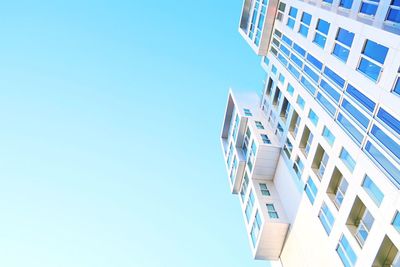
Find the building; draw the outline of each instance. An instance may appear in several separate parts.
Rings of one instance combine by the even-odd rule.
[[[261,97],[258,93],[239,93],[230,89],[221,134],[221,140],[231,192],[239,196],[252,253],[255,259],[268,260],[275,266],[400,266],[400,71],[400,0],[394,0],[244,0],[238,31],[261,59],[261,66],[267,71]]]

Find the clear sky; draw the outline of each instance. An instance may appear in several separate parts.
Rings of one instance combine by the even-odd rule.
[[[267,266],[266,262],[252,260],[238,198],[230,194],[219,142],[219,137],[228,88],[260,91],[264,75],[258,59],[237,32],[242,0],[162,1],[90,1],[4,1],[0,9],[0,90],[0,178],[0,267],[204,267],[221,266],[238,267]]]

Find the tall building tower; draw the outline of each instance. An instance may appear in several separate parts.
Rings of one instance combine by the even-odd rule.
[[[400,266],[400,43],[400,0],[244,0],[238,31],[261,59],[261,66],[267,72],[261,98],[258,93],[239,93],[230,89],[221,134],[221,141],[231,192],[239,196],[251,250],[255,259],[270,260],[273,265],[286,267],[295,266]]]

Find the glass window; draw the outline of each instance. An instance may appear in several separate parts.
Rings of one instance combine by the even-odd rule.
[[[288,82],[287,91],[292,97],[294,92],[294,87],[289,83]]]
[[[244,110],[245,116],[252,116],[252,114],[250,110],[251,109],[247,109],[245,108]]]
[[[339,113],[337,117],[337,121],[339,124],[339,125],[343,127],[346,132],[351,136],[356,143],[361,144],[362,141],[364,137],[364,134],[363,134],[354,126],[352,122],[347,119],[342,113]]]
[[[376,104],[372,100],[367,97],[362,93],[354,87],[352,85],[348,84],[347,86],[346,93],[351,96],[354,100],[356,100],[359,105],[363,108],[370,112],[373,112],[375,108]]]
[[[344,199],[345,195],[346,192],[348,187],[348,183],[346,179],[343,177],[341,177],[337,188],[336,189],[334,201],[334,203],[338,209],[339,209]]]
[[[233,184],[234,180],[234,177],[236,173],[238,162],[236,156],[235,156],[233,160],[233,166],[231,170],[230,174],[229,178],[230,177],[231,184]]]
[[[259,121],[255,121],[255,124],[258,129],[264,129],[264,128],[263,124]]]
[[[342,161],[348,168],[351,172],[353,172],[356,164],[355,160],[351,156],[345,148],[342,148],[340,155],[340,158]]]
[[[316,88],[303,76],[302,76],[300,81],[301,83],[307,91],[309,91],[310,94],[314,96],[315,92],[316,92]]]
[[[366,209],[365,210],[359,222],[356,232],[355,236],[360,245],[363,246],[373,225],[374,219],[370,212]]]
[[[343,88],[345,83],[345,80],[336,73],[336,72],[325,66],[324,71],[324,75],[334,83],[341,88]]]
[[[353,267],[355,264],[357,260],[357,257],[354,251],[350,245],[347,239],[344,235],[342,235],[336,248],[336,250],[341,260],[345,267]]]
[[[284,36],[283,34],[282,39],[288,46],[292,46],[292,42],[293,44],[292,40],[285,35]]]
[[[384,146],[384,148],[397,158],[399,161],[400,159],[400,144],[394,140],[376,125],[373,125],[373,126],[371,130],[371,134],[378,143]]]
[[[323,202],[318,216],[321,222],[321,223],[325,230],[328,235],[329,235],[333,226],[335,220],[333,215],[325,203],[326,202]]]
[[[383,169],[383,170],[387,172],[393,180],[396,186],[399,187],[400,185],[400,172],[399,168],[398,168],[386,158],[387,157],[381,153],[370,141],[367,141],[366,145],[365,146],[365,150]]]
[[[386,19],[386,20],[397,23],[400,23],[400,1],[398,0],[392,0],[390,5]]]
[[[300,76],[300,72],[291,64],[289,64],[288,69],[293,75],[294,76],[295,76],[298,80]]]
[[[289,139],[287,138],[283,149],[287,157],[289,158],[291,157],[292,149],[293,151],[293,146]]]
[[[392,223],[393,227],[398,231],[400,232],[400,213],[397,211]]]
[[[247,204],[245,210],[245,211],[247,222],[249,222],[250,216],[251,215],[254,203],[254,196],[252,191],[250,191],[249,198],[247,202]]]
[[[398,76],[394,86],[393,91],[394,92],[400,95],[400,76]]]
[[[271,144],[271,142],[269,138],[266,134],[261,134],[262,139],[264,144]]]
[[[259,185],[262,195],[266,196],[270,196],[271,195],[269,190],[266,184],[264,183],[260,183]]]
[[[307,75],[310,78],[316,83],[318,84],[319,80],[319,74],[315,73],[311,68],[306,65],[304,67],[304,71]]]
[[[338,103],[340,99],[341,95],[337,90],[333,88],[330,84],[323,79],[321,79],[320,83],[320,87],[331,99],[335,101],[335,103]]]
[[[376,185],[368,175],[366,175],[362,184],[362,186],[371,198],[376,204],[379,207],[383,199],[384,195],[377,185]]]
[[[327,36],[329,31],[330,25],[331,24],[326,21],[321,19],[319,19],[317,24],[316,31],[314,38],[314,43],[315,43],[322,48],[324,48],[326,41]]]
[[[361,126],[365,129],[367,129],[368,126],[370,121],[368,118],[346,99],[343,99],[341,107],[342,107],[342,110],[346,111],[349,116],[353,117],[355,122],[360,126]]]
[[[287,26],[292,29],[294,28],[296,18],[298,10],[296,9],[298,8],[290,7],[289,13],[289,17],[287,22]]]
[[[284,84],[285,80],[284,74],[283,76],[280,72],[279,77],[280,78],[278,78],[280,83]]]
[[[302,36],[307,37],[309,30],[309,28],[312,17],[309,13],[303,12],[302,15],[301,19],[300,24],[299,32]]]
[[[301,69],[303,65],[303,61],[298,57],[294,54],[292,53],[291,57],[289,58]]]
[[[400,135],[400,121],[392,116],[392,115],[382,108],[380,108],[377,115],[378,118],[389,127],[389,130],[391,130]]]
[[[284,14],[286,6],[286,4],[282,2],[280,2],[279,5],[278,9],[277,20],[282,21]]]
[[[270,61],[268,57],[266,55],[264,58],[264,63],[268,66]]]
[[[334,116],[336,112],[336,107],[325,97],[319,92],[316,97],[317,100],[328,113],[332,116]]]
[[[352,44],[354,37],[354,33],[350,32],[345,29],[341,28],[339,28],[337,34],[335,44],[332,53],[344,62],[347,62],[347,60]]]
[[[242,184],[240,193],[242,202],[244,202],[245,196],[246,194],[249,181],[248,174],[247,176],[247,171],[245,171],[244,178]]]
[[[314,203],[316,196],[318,192],[318,190],[316,186],[311,177],[309,177],[306,184],[304,189],[308,198],[312,204]]]
[[[313,124],[314,125],[316,126],[318,123],[319,118],[318,117],[315,112],[311,109],[310,110],[308,116],[308,117]]]
[[[298,95],[296,103],[298,104],[301,109],[304,109],[305,103],[304,99],[299,95]]]
[[[276,76],[277,70],[277,69],[273,64],[272,66],[272,70],[271,68],[272,74],[273,72]]]
[[[323,3],[330,4],[330,6],[333,2],[333,0],[323,0]]]
[[[256,243],[258,239],[258,237],[262,223],[261,218],[257,209],[256,213],[252,227],[250,234],[253,246],[255,247]]]
[[[294,50],[303,57],[306,55],[306,51],[301,47],[295,43],[293,45]]]
[[[315,57],[308,53],[307,56],[307,61],[313,65],[313,66],[319,70],[322,70],[323,65],[321,61],[317,60]]]
[[[270,218],[279,218],[277,211],[276,212],[275,208],[273,204],[266,204],[268,212]]]
[[[351,9],[353,1],[354,0],[340,0],[339,4],[339,8],[340,7],[347,9]]]
[[[382,70],[382,66],[384,63],[388,50],[388,48],[384,46],[370,40],[367,40],[365,44],[359,64],[357,69],[368,77],[374,81],[378,81],[380,74]]]
[[[300,178],[303,172],[304,166],[304,165],[300,158],[297,156],[295,161],[293,165],[293,168],[295,172],[298,177],[299,178]]]
[[[361,4],[361,7],[359,12],[363,14],[371,16],[375,16],[378,7],[379,1],[380,0],[363,0]]]
[[[329,129],[328,129],[325,125],[323,130],[322,135],[325,139],[331,146],[333,145],[335,141],[335,137]]]

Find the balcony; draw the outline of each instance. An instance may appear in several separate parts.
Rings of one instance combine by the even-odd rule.
[[[255,52],[257,55],[264,56],[267,54],[269,44],[271,36],[277,8],[278,0],[245,0],[243,4],[242,12],[240,20],[239,32],[246,41]]]

